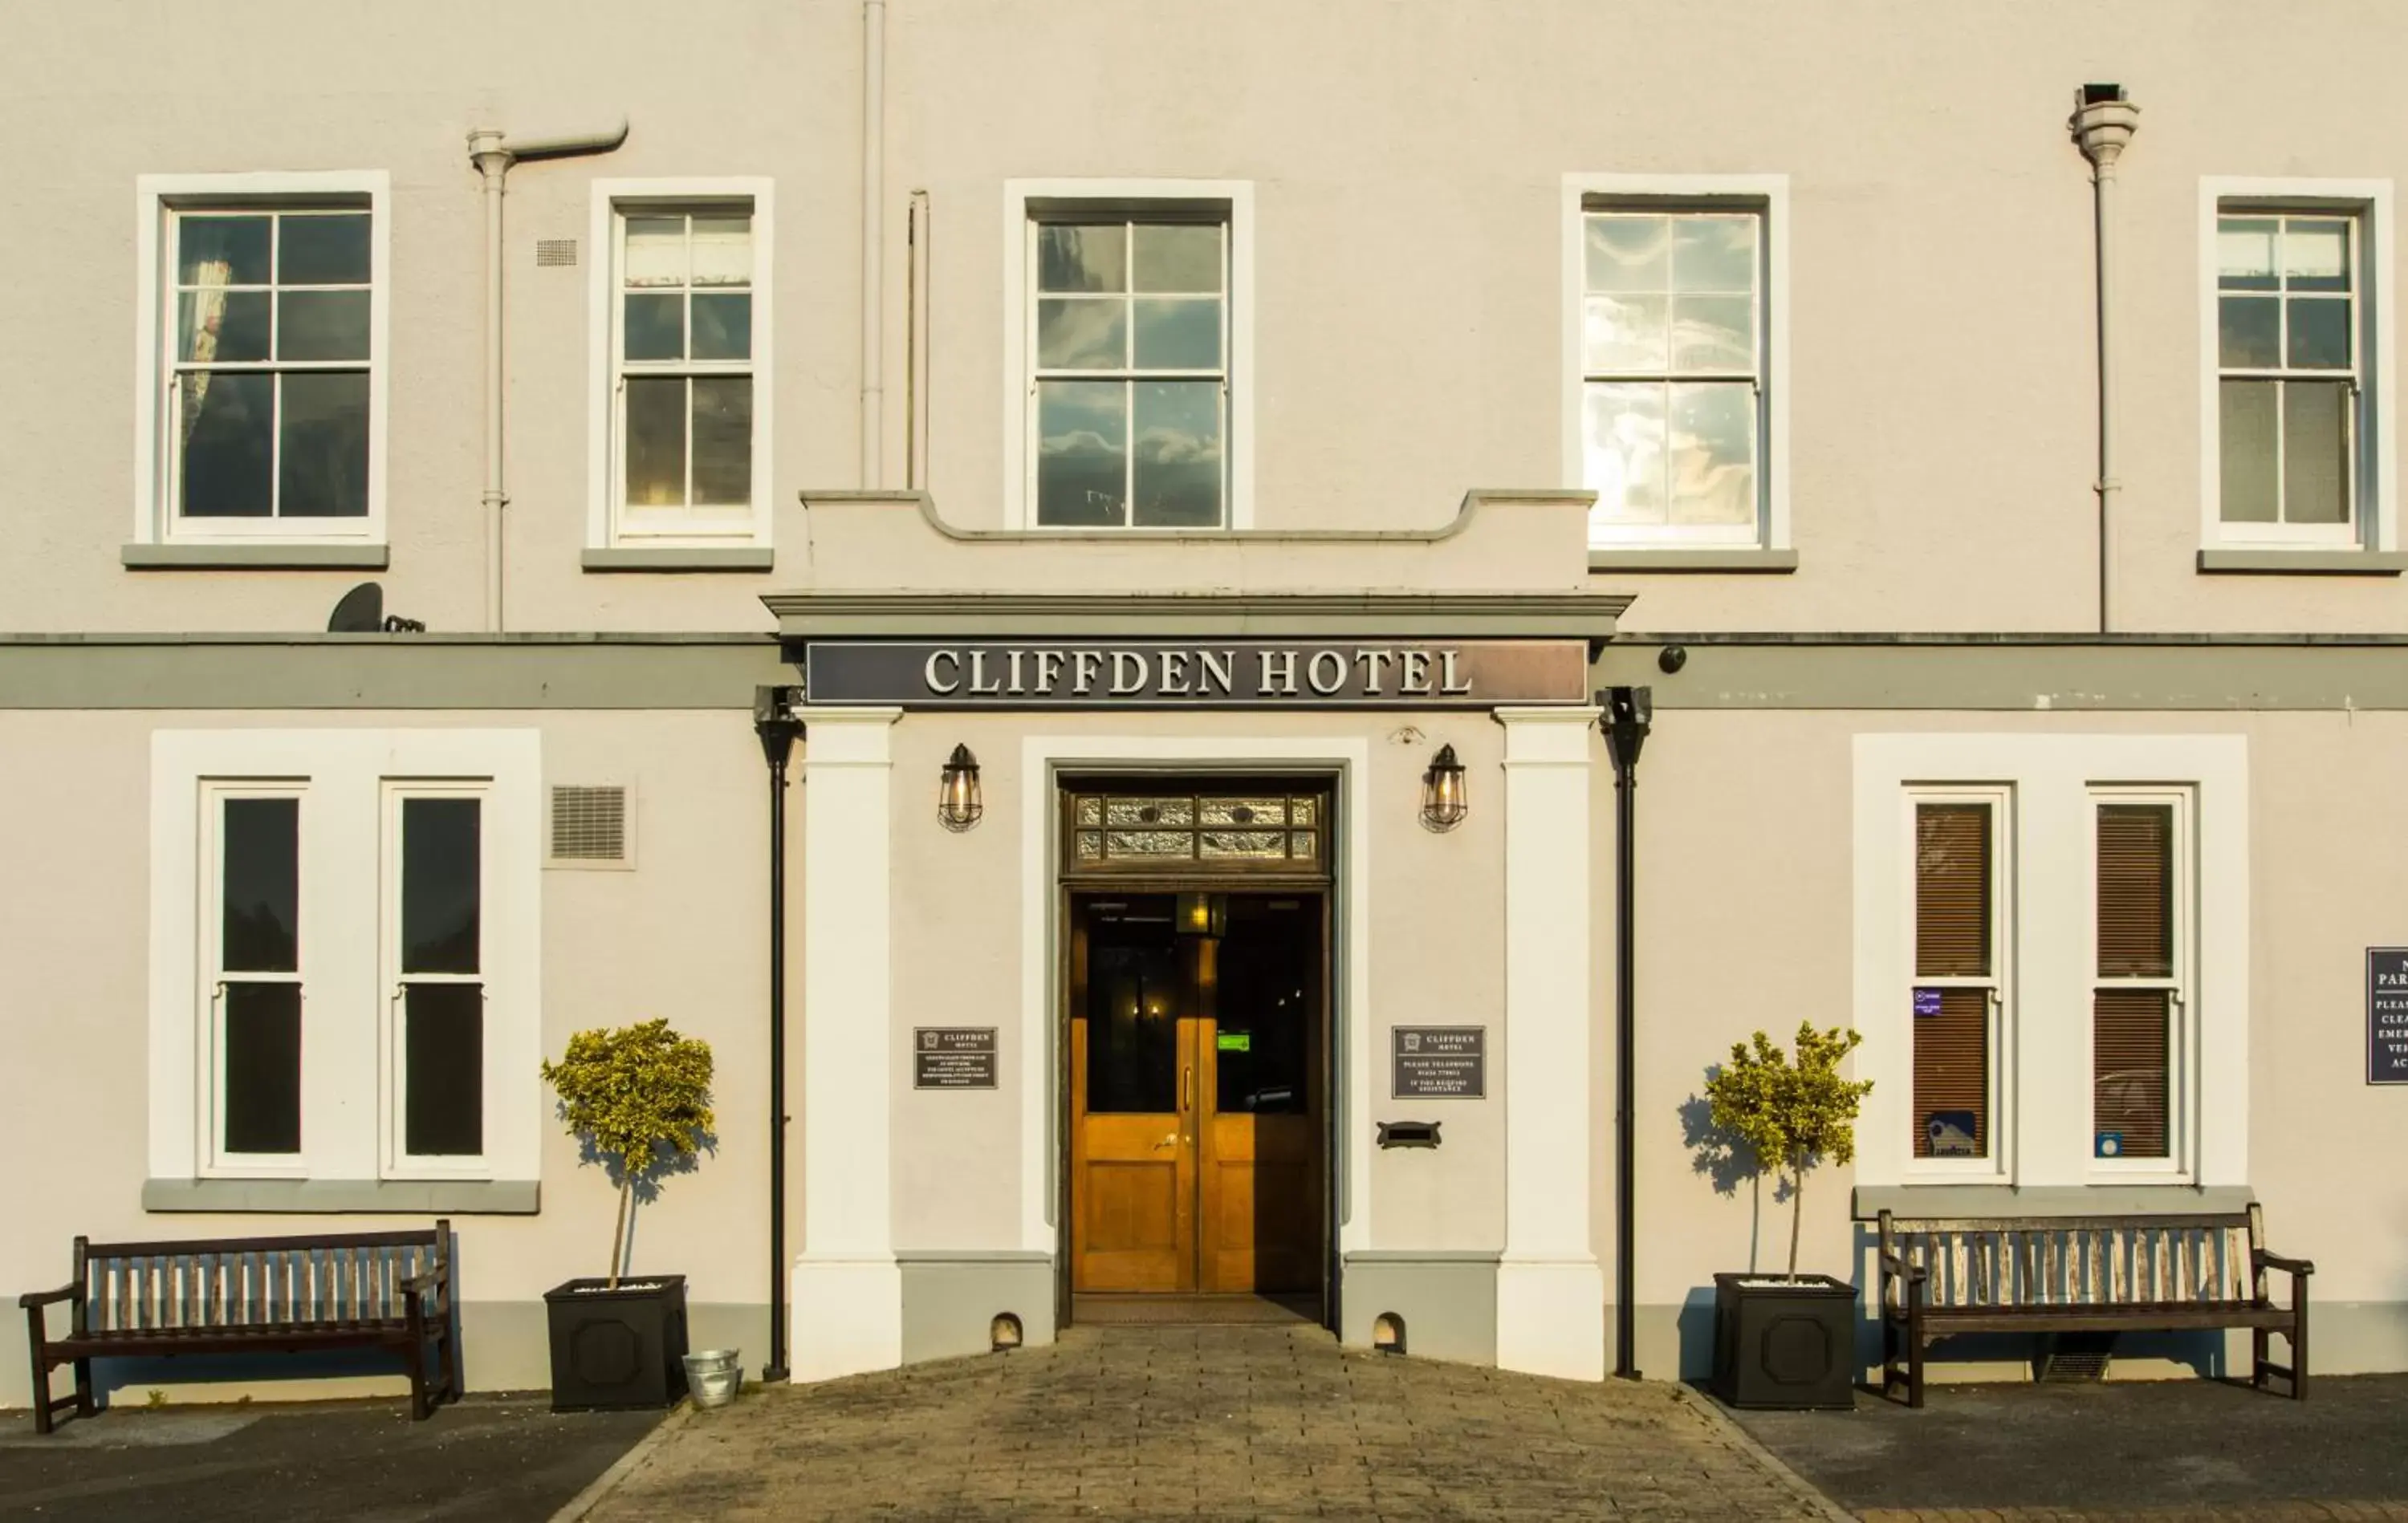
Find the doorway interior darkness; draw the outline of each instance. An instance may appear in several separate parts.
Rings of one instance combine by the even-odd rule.
[[[1066,1175],[1062,1286],[1065,1320],[1245,1320],[1300,1317],[1327,1322],[1331,1195],[1329,793],[1325,783],[1246,777],[1198,784],[1157,778],[1072,784],[1064,794],[1063,1073]]]

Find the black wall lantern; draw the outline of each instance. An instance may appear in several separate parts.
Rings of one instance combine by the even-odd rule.
[[[957,744],[941,771],[939,817],[947,829],[956,832],[968,831],[982,817],[982,803],[979,763],[966,744]]]
[[[1423,776],[1423,792],[1420,818],[1426,827],[1438,833],[1451,830],[1463,821],[1468,812],[1465,768],[1458,761],[1452,744],[1441,746]]]

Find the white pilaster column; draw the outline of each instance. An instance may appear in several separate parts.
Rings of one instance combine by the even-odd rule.
[[[802,1098],[800,1111],[804,1189],[802,1250],[791,1272],[790,1364],[797,1383],[898,1366],[901,1361],[901,1278],[893,1252],[891,1197],[891,737],[900,708],[804,708],[803,753]]]
[[[1595,1088],[1590,978],[1591,896],[1590,759],[1598,710],[1593,707],[1516,707],[1495,711],[1505,731],[1505,986],[1503,1047],[1505,1118],[1505,1240],[1498,1274],[1498,1363],[1506,1370],[1599,1381],[1606,1372],[1605,1283],[1591,1240],[1591,1100]]]

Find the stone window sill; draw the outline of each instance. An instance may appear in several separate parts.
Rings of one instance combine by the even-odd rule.
[[[1794,548],[1592,548],[1587,558],[1590,573],[1754,574],[1792,574],[1799,568],[1799,557]]]
[[[179,544],[139,543],[122,547],[122,563],[130,570],[232,569],[265,570],[385,570],[390,564],[390,548],[381,544],[282,544],[267,543]]]
[[[2201,548],[2198,554],[2198,571],[2202,574],[2266,574],[2398,576],[2408,571],[2408,552],[2265,548]]]
[[[774,567],[774,549],[766,546],[623,547],[591,548],[582,550],[581,566],[588,573],[767,572]]]
[[[1857,1186],[1854,1192],[1856,1220],[1871,1220],[1884,1209],[1904,1217],[2008,1217],[2094,1215],[2117,1216],[2239,1212],[2256,1200],[2253,1189],[2241,1186],[2206,1187],[2174,1184],[2142,1184],[2020,1188],[2010,1185],[1927,1183],[1886,1187]]]
[[[294,1213],[445,1213],[462,1215],[534,1215],[539,1211],[539,1185],[537,1181],[428,1180],[149,1179],[142,1188],[142,1208],[148,1212]]]

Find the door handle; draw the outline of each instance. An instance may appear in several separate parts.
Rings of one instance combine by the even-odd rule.
[[[1154,1151],[1176,1146],[1179,1141],[1179,1134],[1175,1132],[1159,1142],[1153,1145]]]
[[[1182,1071],[1181,1109],[1184,1112],[1192,1112],[1194,1105],[1194,1068],[1192,1063],[1183,1067]]]

